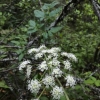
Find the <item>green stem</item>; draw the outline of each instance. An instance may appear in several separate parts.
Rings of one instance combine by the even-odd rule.
[[[42,80],[44,76],[47,71],[46,69],[45,71],[41,77],[40,81],[41,80]]]
[[[45,90],[46,86],[41,93],[38,98],[39,99]]]
[[[69,98],[66,92],[58,78],[56,78],[59,84],[63,89],[66,99],[67,100],[69,100]]]

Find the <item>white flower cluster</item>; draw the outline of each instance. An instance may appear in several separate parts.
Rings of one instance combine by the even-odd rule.
[[[77,59],[74,54],[70,53],[68,53],[67,57],[71,60],[77,62]]]
[[[19,70],[24,70],[22,69],[28,66],[26,65],[30,64],[30,62],[28,59],[27,61],[23,61],[19,66]]]
[[[56,82],[58,82],[54,80],[56,79],[63,76],[65,81],[66,81],[66,86],[74,86],[76,82],[73,76],[69,75],[67,75],[67,77],[65,72],[70,71],[72,66],[70,62],[71,61],[75,61],[76,63],[77,59],[74,54],[65,52],[61,52],[61,49],[60,48],[54,47],[50,49],[49,49],[44,45],[42,45],[38,48],[33,48],[29,50],[28,49],[28,54],[29,54],[33,53],[34,55],[34,59],[40,63],[37,64],[36,62],[36,69],[41,70],[40,75],[42,75],[40,79],[39,78],[39,82],[38,79],[33,80],[33,79],[28,82],[28,91],[29,89],[31,93],[33,93],[37,94],[39,91],[41,87],[42,89],[42,85],[45,85],[47,89],[48,88],[51,87],[52,89],[51,93],[53,97],[53,99],[57,99],[59,100],[63,94],[64,91],[63,91],[62,87],[60,87],[56,86]],[[19,70],[23,70],[23,68],[26,68],[26,77],[29,78],[30,78],[30,76],[32,72],[31,69],[32,71],[32,66],[30,64],[32,63],[28,60],[23,62],[19,65]],[[35,100],[39,100],[39,98],[37,99],[32,99]],[[41,85],[40,83],[41,81]]]
[[[55,82],[54,77],[46,75],[44,79],[42,79],[42,81],[46,86],[48,89],[50,85],[52,88],[55,84]]]
[[[57,67],[53,69],[52,74],[53,76],[57,77],[61,77],[61,76],[63,72]]]
[[[66,76],[65,80],[66,79],[67,80],[66,85],[67,86],[74,86],[76,82],[76,81],[73,76],[70,75]]]
[[[50,49],[46,52],[54,54],[56,53],[56,54],[61,51],[61,49],[56,47],[54,47]]]
[[[29,78],[31,73],[32,66],[31,65],[27,65],[26,74],[27,78]]]
[[[53,56],[57,57],[57,53],[61,51],[61,49],[56,47],[49,49],[47,49],[45,45],[43,45],[38,48],[33,48],[28,50],[28,54],[35,53],[35,59],[37,60],[39,58],[44,57],[42,56],[46,53],[51,54],[50,56],[51,56],[55,57]]]
[[[67,58],[68,53],[66,52],[61,52],[62,57],[63,56],[66,56]]]
[[[38,69],[42,71],[43,73],[43,71],[48,69],[46,61],[43,61],[40,65],[39,63]]]
[[[58,58],[53,58],[52,60],[52,64],[56,67],[60,67],[60,62],[56,59]]]
[[[61,95],[62,97],[64,92],[62,88],[62,87],[55,86],[51,92],[53,97],[53,99],[58,99],[59,100],[61,97]]]
[[[74,54],[65,52],[62,52],[61,55],[67,57],[71,60],[77,62],[77,59]]]
[[[25,69],[26,67],[26,77],[29,78],[31,73],[32,66],[28,64],[32,63],[28,60],[27,61],[23,61],[19,66],[19,70],[22,71],[24,67]]]
[[[47,48],[45,47],[47,46],[43,45],[38,48],[33,48],[28,50],[28,52],[29,54],[34,53],[38,53],[42,50]]]
[[[39,52],[39,49],[35,48],[31,48],[33,49],[29,49],[28,52],[30,54],[33,52]]]
[[[52,60],[48,62],[48,65],[51,67],[60,67],[60,62],[56,59],[58,58],[52,58]]]
[[[36,80],[31,80],[28,84],[28,90],[32,91],[30,92],[33,93],[37,94],[39,92],[41,85],[39,81],[35,79]]]
[[[57,60],[58,54],[61,50],[60,48],[54,47],[50,49],[46,49],[48,48],[44,45],[42,45],[38,48],[33,48],[29,50],[28,51],[29,54],[34,53],[34,57],[37,61],[39,58],[44,58],[44,55],[46,55],[46,58],[44,59],[47,61],[44,61],[40,64],[39,63],[38,69],[43,72],[43,71],[48,70],[48,66],[51,67],[59,67],[60,65],[60,61]],[[47,62],[45,62],[48,61],[48,65]]]
[[[64,67],[66,69],[70,70],[71,68],[71,63],[67,60],[68,61],[63,61]]]
[[[35,54],[35,58],[37,61],[38,58],[42,58],[43,57],[43,53],[39,53]]]

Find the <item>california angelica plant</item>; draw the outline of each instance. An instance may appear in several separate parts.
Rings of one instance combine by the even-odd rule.
[[[28,54],[30,55],[31,59],[35,60],[33,65],[32,61],[28,60],[21,62],[21,64],[19,66],[19,71],[25,71],[26,79],[27,77],[27,82],[26,86],[29,92],[30,91],[33,95],[32,100],[38,100],[40,99],[42,95],[49,95],[52,99],[56,99],[58,100],[62,97],[61,96],[65,95],[66,99],[67,100],[69,100],[68,96],[65,90],[65,89],[69,87],[69,88],[73,87],[76,83],[75,77],[69,74],[72,68],[72,63],[77,61],[77,59],[74,54],[65,52],[62,52],[60,48],[56,47],[52,47],[51,49],[48,48],[44,45],[42,45],[38,48],[33,48],[28,50]],[[37,73],[34,75],[35,71]]]

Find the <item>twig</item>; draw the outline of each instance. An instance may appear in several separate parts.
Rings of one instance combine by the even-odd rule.
[[[2,46],[5,48],[22,48],[19,46]]]
[[[0,61],[1,62],[3,62],[14,61],[18,60],[18,58],[8,59],[10,58],[6,58],[1,60]]]
[[[85,80],[89,78],[95,74],[95,73],[100,71],[100,67],[98,68],[87,77],[83,80]]]
[[[33,40],[28,42],[28,45],[27,43],[26,48],[28,48],[33,45],[34,42],[37,41],[38,41],[38,39],[42,37],[42,35],[38,35],[38,36],[33,39]]]
[[[91,0],[92,4],[97,15],[100,22],[100,10],[99,12],[100,8],[100,7],[97,1],[98,0]]]
[[[76,0],[76,3],[75,0],[71,0],[67,5],[65,5],[62,11],[62,12],[58,18],[52,23],[51,24],[49,28],[50,29],[53,27],[57,26],[57,24],[61,22],[61,20],[62,22],[64,18],[67,14],[68,15],[69,12],[81,2],[83,0]]]
[[[44,10],[42,8],[42,4],[41,0],[39,0],[39,1],[41,7],[41,9],[44,13]]]

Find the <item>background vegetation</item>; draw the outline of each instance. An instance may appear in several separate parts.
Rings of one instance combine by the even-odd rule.
[[[84,0],[84,2],[82,2],[75,8],[70,12],[68,16],[64,18],[64,20],[55,27],[54,27],[49,30],[49,27],[56,19],[60,14],[65,4],[68,3],[68,0],[34,0],[0,0],[0,100],[17,100],[17,97],[21,94],[19,93],[26,89],[25,88],[22,83],[24,83],[25,79],[24,80],[23,75],[19,75],[17,69],[18,66],[20,62],[28,58],[27,54],[27,50],[33,47],[37,47],[42,44],[46,44],[46,46],[51,47],[55,46],[60,47],[65,51],[74,53],[78,59],[78,63],[73,66],[73,74],[84,81],[81,83],[79,82],[74,88],[70,89],[67,90],[70,100],[99,100],[100,98],[100,23],[97,16],[96,15],[91,4],[89,0]],[[49,100],[48,97],[42,97],[41,100]],[[63,97],[62,100],[66,100]],[[100,3],[100,0],[97,1]],[[27,98],[30,98],[30,94],[29,97]]]

